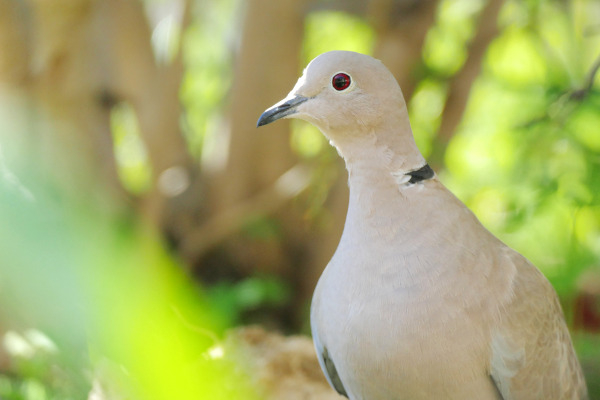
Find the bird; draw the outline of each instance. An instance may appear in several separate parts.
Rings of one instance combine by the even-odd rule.
[[[351,400],[413,400],[424,399],[531,400],[588,399],[586,384],[555,290],[539,269],[488,231],[466,205],[447,189],[419,151],[414,139],[403,94],[395,78],[382,62],[368,55],[347,51],[329,51],[318,56],[310,62],[289,94],[262,114],[256,126],[263,126],[283,118],[297,118],[315,125],[336,149],[345,162],[350,192],[348,209],[344,227],[337,249],[319,279],[313,295],[310,314],[312,337],[321,367],[329,383],[337,392]]]

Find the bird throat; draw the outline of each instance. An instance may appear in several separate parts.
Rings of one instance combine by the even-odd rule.
[[[420,182],[425,180],[430,179],[434,176],[434,172],[431,167],[426,163],[424,166],[416,170],[411,171],[404,174],[411,177],[408,183],[412,184]]]

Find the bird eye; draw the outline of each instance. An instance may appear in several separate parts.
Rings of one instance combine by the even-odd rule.
[[[332,84],[333,88],[339,91],[345,90],[346,89],[350,86],[351,82],[351,80],[350,76],[344,73],[338,73],[332,77]]]

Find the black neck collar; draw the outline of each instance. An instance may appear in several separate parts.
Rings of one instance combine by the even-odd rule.
[[[424,180],[430,179],[435,175],[434,172],[428,164],[425,164],[424,166],[416,170],[411,171],[406,173],[405,175],[407,175],[411,176],[410,180],[407,182],[412,184],[420,182]]]

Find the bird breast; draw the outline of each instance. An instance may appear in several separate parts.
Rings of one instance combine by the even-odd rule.
[[[328,350],[342,381],[349,391],[363,390],[367,393],[376,393],[384,388],[391,391],[368,399],[391,398],[391,393],[410,393],[419,398],[417,394],[424,390],[423,398],[445,398],[443,393],[427,393],[428,389],[455,391],[456,381],[472,387],[475,382],[485,382],[485,366],[489,357],[489,332],[477,321],[473,321],[468,310],[461,307],[459,301],[445,301],[448,294],[447,288],[440,290],[446,294],[439,297],[426,286],[406,282],[402,262],[397,261],[393,269],[390,260],[381,259],[377,264],[363,264],[361,269],[357,265],[365,261],[359,257],[353,260],[334,258],[320,280],[313,300],[312,321],[315,334]],[[385,273],[373,273],[377,269],[384,269]]]

